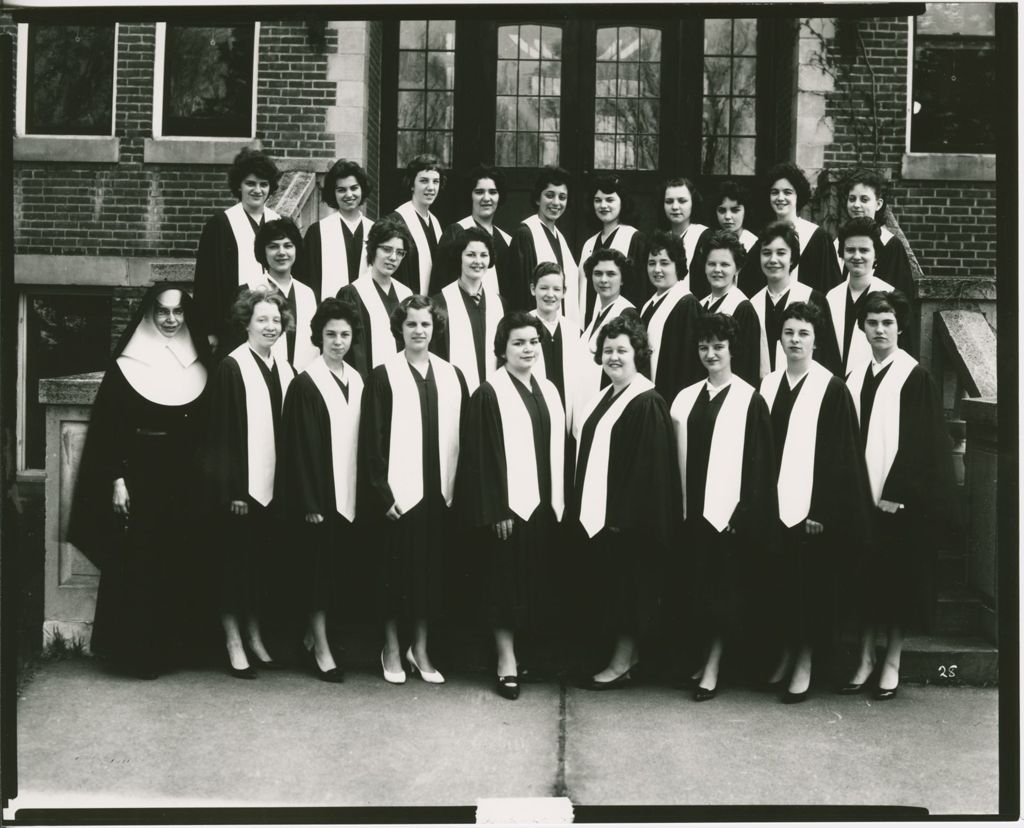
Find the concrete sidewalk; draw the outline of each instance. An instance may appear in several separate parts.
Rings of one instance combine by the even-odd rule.
[[[8,813],[24,808],[283,806],[473,806],[479,798],[568,796],[575,805],[846,804],[920,806],[938,814],[984,814],[998,811],[997,688],[901,686],[899,698],[887,703],[820,692],[803,705],[785,706],[766,694],[743,688],[724,688],[717,700],[697,705],[682,691],[656,684],[597,694],[552,683],[526,684],[518,702],[500,700],[485,672],[454,672],[445,686],[430,686],[417,679],[395,688],[367,667],[351,669],[343,685],[328,685],[299,672],[262,673],[257,681],[240,681],[213,670],[182,671],[148,682],[112,676],[87,659],[43,663],[22,691],[18,707],[19,794]]]

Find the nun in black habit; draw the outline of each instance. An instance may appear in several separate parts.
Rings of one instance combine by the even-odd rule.
[[[680,495],[679,473],[669,408],[651,381],[640,373],[651,353],[644,328],[630,315],[613,318],[599,333],[595,359],[599,359],[612,384],[587,402],[574,426],[577,445],[575,481],[566,516],[576,526],[579,543],[579,569],[590,608],[585,617],[591,628],[614,637],[614,648],[606,667],[582,683],[586,689],[601,690],[625,686],[632,681],[631,671],[639,659],[639,640],[651,628],[660,608],[667,557],[674,541]]]
[[[497,651],[497,692],[507,699],[519,698],[519,678],[514,634],[521,631],[551,632],[555,589],[555,532],[564,507],[565,416],[558,389],[549,381],[532,373],[541,351],[541,321],[534,315],[513,311],[499,322],[492,350],[502,366],[472,394],[464,419],[457,484],[457,500],[470,525],[481,530],[475,552],[481,557],[486,608]]]
[[[167,667],[173,642],[183,637],[187,606],[190,616],[196,617],[195,593],[186,580],[197,574],[187,557],[196,546],[191,537],[200,509],[195,483],[198,471],[197,438],[201,427],[210,354],[204,330],[195,322],[193,302],[180,285],[161,283],[150,287],[114,350],[94,404],[72,504],[68,537],[102,571],[90,649],[142,678],[155,678]]]

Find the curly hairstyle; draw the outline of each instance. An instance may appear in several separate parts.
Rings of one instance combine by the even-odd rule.
[[[256,260],[265,270],[269,270],[269,265],[266,254],[266,248],[271,242],[286,238],[292,241],[295,248],[296,264],[302,255],[303,241],[300,231],[291,218],[280,218],[263,223],[256,232],[254,240],[254,253]]]
[[[473,226],[469,228],[461,228],[454,235],[451,241],[449,249],[454,262],[460,262],[462,254],[471,242],[479,242],[485,244],[492,265],[494,261],[494,248],[492,236],[480,227]],[[461,263],[458,270],[461,276]]]
[[[910,305],[905,295],[900,290],[873,292],[869,294],[857,315],[857,325],[863,331],[866,318],[869,313],[893,313],[897,322],[897,327],[900,332],[905,331],[910,312]]]
[[[666,190],[670,187],[686,187],[690,194],[692,204],[691,213],[691,222],[695,219],[700,212],[703,204],[703,199],[701,194],[694,184],[689,178],[681,176],[666,178],[662,183],[660,189],[663,201]]]
[[[531,192],[531,203],[538,204],[542,193],[549,185],[564,185],[569,191],[571,184],[571,175],[566,169],[555,165],[548,165],[541,168],[536,175]]]
[[[784,179],[790,182],[796,192],[797,202],[796,208],[798,212],[806,204],[810,197],[810,185],[803,171],[797,165],[787,162],[782,162],[775,165],[767,172],[763,178],[764,193],[769,196],[772,185],[779,180]]]
[[[625,335],[629,338],[630,344],[634,351],[634,360],[638,371],[645,372],[649,369],[652,351],[646,331],[639,319],[635,314],[626,313],[616,317],[601,328],[598,334],[594,359],[597,364],[602,364],[602,352],[606,340]]]
[[[352,343],[356,342],[361,333],[362,325],[359,311],[352,303],[333,297],[329,297],[318,306],[311,321],[311,341],[313,345],[322,350],[323,346],[323,331],[329,321],[338,319],[346,321],[352,330]]]
[[[649,257],[660,251],[664,251],[672,262],[676,265],[677,276],[680,281],[687,276],[688,272],[685,249],[681,239],[666,231],[655,231],[650,237],[647,247]]]
[[[471,199],[472,193],[482,179],[490,179],[494,182],[500,201],[505,192],[506,180],[504,173],[499,168],[484,164],[479,164],[466,174],[463,180],[464,190],[466,197]]]
[[[500,366],[507,362],[506,354],[508,343],[512,332],[517,329],[531,327],[535,329],[539,338],[542,334],[541,329],[542,324],[539,318],[523,311],[512,311],[502,317],[498,324],[496,330],[494,342],[494,353]]]
[[[876,264],[885,249],[881,239],[879,226],[875,220],[864,216],[860,216],[847,220],[840,228],[838,234],[838,247],[840,256],[842,256],[847,239],[857,236],[867,237],[872,240]]]
[[[366,256],[367,264],[372,265],[379,246],[394,238],[399,238],[404,242],[406,254],[411,250],[413,243],[411,236],[404,222],[397,218],[385,217],[375,221],[367,235],[366,248]]]
[[[325,174],[321,195],[322,201],[329,206],[340,210],[335,191],[339,180],[350,177],[354,177],[360,186],[361,194],[361,206],[373,192],[373,187],[366,172],[361,165],[356,162],[341,158],[336,161]]]
[[[874,190],[876,197],[885,203],[887,195],[887,184],[883,176],[876,171],[868,168],[855,168],[843,177],[842,184],[842,197],[844,202],[848,199],[851,189],[858,184],[864,185]]]
[[[586,278],[589,281],[592,277],[594,269],[599,262],[610,261],[616,264],[622,276],[625,277],[628,271],[630,263],[627,257],[619,251],[612,248],[599,248],[584,262],[583,267]]]
[[[800,257],[800,247],[798,233],[790,223],[783,221],[776,221],[768,224],[764,229],[758,241],[758,256],[763,245],[780,237],[787,245],[791,252],[790,272],[799,265]]]
[[[725,180],[718,185],[711,203],[717,209],[725,199],[733,200],[745,208],[751,207],[751,195],[749,190],[745,186],[738,182],[731,180]]]
[[[262,151],[245,147],[237,154],[228,170],[227,176],[230,190],[237,199],[241,199],[241,182],[251,174],[262,180],[269,181],[269,193],[272,194],[277,190],[281,173],[272,159]]]
[[[444,310],[429,297],[419,294],[414,294],[401,301],[390,317],[390,328],[398,343],[403,342],[402,328],[410,310],[429,310],[433,320],[433,327],[432,338],[444,334],[447,320]]]
[[[417,175],[424,171],[435,171],[440,175],[439,190],[443,189],[446,183],[446,173],[441,161],[435,154],[420,154],[410,160],[405,169],[403,176],[403,182],[407,191],[412,191]]]
[[[822,312],[813,304],[808,302],[793,302],[784,309],[779,323],[784,326],[787,320],[792,319],[809,323],[814,327],[816,340],[820,335],[824,335],[823,329],[824,319]]]
[[[732,315],[721,313],[699,316],[696,323],[696,337],[698,344],[716,339],[720,342],[727,342],[730,355],[734,359],[738,352],[739,325]]]
[[[254,289],[243,290],[237,297],[232,305],[230,314],[232,322],[238,329],[244,332],[250,324],[256,305],[262,302],[273,304],[277,307],[280,313],[282,325],[282,332],[289,332],[295,330],[295,319],[288,307],[286,299],[275,289],[260,286]]]
[[[746,259],[747,253],[737,235],[733,231],[715,230],[708,238],[705,250],[708,255],[714,250],[729,250],[732,254],[737,271],[742,267]]]

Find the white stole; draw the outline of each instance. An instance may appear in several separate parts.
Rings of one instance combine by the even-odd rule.
[[[754,391],[753,387],[735,375],[731,380],[729,390],[721,389],[717,393],[726,395],[715,421],[711,442],[704,497],[703,517],[720,533],[725,529],[740,499],[742,468],[746,432],[746,417]],[[702,380],[680,391],[670,409],[677,440],[678,461],[682,479],[682,503],[684,520],[687,515],[687,501],[686,484],[688,437],[687,421],[699,394],[707,383]]]
[[[384,362],[393,397],[387,479],[398,509],[404,513],[416,506],[423,498],[423,479],[422,452],[423,440],[419,393],[414,379],[410,372],[416,369],[410,366],[403,351]],[[461,387],[454,366],[434,355],[429,355],[438,394],[438,432],[441,490],[447,505],[451,505],[459,448],[459,431],[462,397]]]
[[[613,302],[610,309],[599,326],[594,325],[604,309],[600,307],[600,297],[595,301],[593,317],[582,335],[591,354],[595,353],[597,336],[601,329],[625,310],[631,308],[635,308],[634,304],[620,294]]]
[[[897,349],[888,370],[877,388],[868,426],[865,453],[868,475],[874,501],[877,505],[882,496],[885,483],[899,449],[899,432],[902,387],[918,362],[903,350]],[[859,419],[861,418],[861,393],[867,373],[873,369],[869,363],[864,369],[851,374],[847,382]]]
[[[581,352],[578,326],[561,314],[558,318],[558,329],[561,333],[562,349],[562,371],[565,399],[565,420],[566,430],[571,429],[573,413],[580,400],[581,370]],[[546,366],[543,348],[539,348],[533,371],[537,379],[546,378]],[[538,311],[534,309],[528,313],[539,319]],[[546,327],[544,321],[540,319],[540,324]]]
[[[335,505],[337,512],[351,522],[355,520],[357,472],[357,446],[363,383],[357,371],[351,368],[346,369],[349,396],[347,400],[322,356],[308,367],[305,372],[315,384],[325,404],[329,418],[332,454],[331,458],[335,495]]]
[[[821,404],[832,373],[813,360],[802,387],[794,403],[789,420],[778,479],[779,516],[785,526],[792,528],[808,517],[814,482],[814,465]],[[771,410],[781,382],[786,380],[786,367],[784,366],[762,379],[760,392]]]
[[[500,293],[496,268],[496,264],[493,260],[490,266],[484,275],[483,280],[484,285],[496,293]],[[478,226],[472,216],[467,216],[456,223],[464,229],[469,229]],[[495,234],[499,234],[508,246],[511,242],[511,236],[495,225],[492,225]]]
[[[843,352],[845,327],[845,317],[850,280],[848,276],[843,282],[829,290],[826,295],[832,318],[834,332],[841,361],[846,356]],[[855,322],[851,335],[849,358],[846,358],[846,372],[847,376],[871,360],[872,352],[866,336]],[[873,275],[865,291],[869,293],[894,290],[892,286]]]
[[[743,292],[737,287],[733,285],[726,294],[721,304],[715,312],[726,314],[732,316],[739,305],[747,298]],[[708,294],[709,295],[700,300],[702,306],[706,311],[716,301],[712,295]]]
[[[761,358],[760,375],[763,379],[771,372],[766,327],[766,312],[765,305],[768,295],[767,286],[755,294],[751,301],[760,322],[760,350]],[[812,287],[791,280],[790,286],[787,290],[788,296],[785,307],[797,301],[810,302]],[[785,355],[780,340],[775,343],[775,363],[777,367],[785,367]]]
[[[747,229],[742,229],[738,235],[738,239],[746,252],[749,253],[752,248],[758,243],[758,237]]]
[[[255,233],[240,201],[225,211],[237,248],[238,274],[238,285],[246,284],[261,277],[263,273],[263,266],[257,262],[254,251]],[[273,210],[264,208],[264,221],[278,220],[280,216]]]
[[[402,217],[409,230],[416,247],[419,266],[419,294],[424,295],[428,294],[433,263],[429,244],[415,209],[411,201],[409,201],[396,208],[396,212]],[[441,229],[440,224],[434,215],[428,211],[428,219],[436,238],[440,241]]]
[[[446,302],[448,315],[449,362],[462,370],[469,393],[474,392],[479,385],[475,344],[471,323],[463,300],[460,294],[461,290],[458,282],[453,282],[440,291]],[[497,291],[493,291],[484,286],[485,304],[484,379],[489,379],[499,367],[493,351],[494,341],[498,323],[502,317],[502,305]]]
[[[803,253],[812,235],[819,227],[812,222],[797,216],[792,223],[798,235],[801,255]],[[798,270],[799,272],[799,264],[791,270],[792,281],[799,281]]]
[[[882,245],[886,246],[894,236],[884,225],[879,225],[879,232]],[[833,242],[837,257],[840,270],[845,273],[845,263],[842,251],[839,246],[838,236]]]
[[[316,298],[311,288],[293,277],[291,284],[294,291],[296,306],[294,359],[293,366],[297,372],[303,370],[320,355],[320,350],[311,342],[312,320],[317,308]],[[248,287],[252,289],[264,287],[283,295],[277,284],[264,272],[260,279],[249,282]],[[272,348],[273,355],[287,361],[287,335],[283,333]]]
[[[640,394],[654,388],[654,384],[643,375],[637,374],[630,384],[597,423],[593,436],[581,495],[580,521],[588,536],[592,538],[604,527],[606,517],[608,476],[611,431],[628,404]],[[579,436],[585,423],[605,394],[598,394],[586,405],[582,415],[573,427],[577,440],[577,465],[579,458]],[[612,385],[604,392],[610,395],[615,392]]]
[[[504,365],[487,381],[493,388],[499,404],[502,427],[509,507],[521,520],[528,521],[540,503],[539,480],[532,425],[527,409]],[[557,389],[549,380],[537,377],[548,411],[550,420],[549,455],[551,486],[551,504],[556,516],[560,521],[564,508],[564,469],[565,417]]]
[[[335,296],[341,288],[367,273],[369,266],[366,261],[366,244],[369,231],[374,223],[364,216],[360,216],[363,233],[359,272],[354,276],[348,272],[348,257],[342,227],[343,220],[340,213],[332,213],[319,221],[322,270],[321,275],[321,299]]]
[[[565,295],[563,299],[564,315],[578,324],[583,320],[579,304],[579,268],[568,246],[564,236],[556,226],[555,234],[559,243],[562,256],[562,266],[565,283]],[[538,263],[545,262],[558,263],[557,258],[545,232],[544,227],[538,215],[534,214],[521,222],[530,229]]]
[[[692,266],[694,256],[700,239],[704,232],[708,229],[705,225],[697,223],[691,223],[680,238],[684,248],[688,272],[686,277],[687,283],[689,278],[689,272]]]
[[[370,329],[369,333],[371,348],[372,368],[383,363],[398,352],[393,334],[391,330],[390,319],[382,299],[373,282],[373,277],[368,274],[352,283],[370,317]],[[390,282],[395,290],[397,298],[401,301],[413,294],[408,287],[394,279]]]
[[[581,313],[585,313],[586,304],[584,300],[587,295],[587,284],[584,266],[586,262],[594,252],[598,241],[602,234],[599,232],[584,242],[579,261],[579,286],[578,291]],[[610,247],[628,258],[629,246],[637,230],[630,225],[620,224],[615,231]],[[623,280],[628,275],[623,273]]]
[[[691,294],[686,282],[680,281],[674,285],[662,296],[654,295],[645,303],[641,312],[641,318],[646,309],[656,301],[660,299],[660,303],[651,318],[647,328],[648,337],[652,351],[651,358],[651,379],[656,378],[662,338],[664,327],[673,308],[686,296]]]
[[[276,452],[270,394],[260,368],[256,364],[248,343],[244,343],[227,355],[238,364],[245,391],[246,407],[248,494],[261,505],[267,506],[273,498],[276,461]],[[282,388],[282,400],[295,373],[286,360],[275,354],[273,358],[276,365]]]

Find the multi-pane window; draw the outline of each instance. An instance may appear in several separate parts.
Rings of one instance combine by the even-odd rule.
[[[454,120],[455,58],[455,22],[451,20],[401,21],[399,32],[398,104],[397,165],[404,166],[418,154],[431,153],[439,157],[445,166],[451,166]]]
[[[623,27],[599,28],[596,33],[596,64],[594,138],[594,165],[595,169],[652,170],[658,167],[658,142],[660,129],[661,31],[653,28]]]
[[[253,133],[253,113],[255,26],[251,24],[232,26],[194,26],[168,23],[166,27],[163,68],[162,135],[171,136],[250,137]]]
[[[115,25],[95,26],[75,26],[30,24],[27,28],[27,42],[25,132],[30,135],[112,135],[113,91],[115,40]]]
[[[702,149],[702,173],[710,174],[753,175],[755,170],[755,148],[756,120],[755,115],[757,22],[753,19],[709,19],[704,22],[704,59]]]
[[[925,13],[915,17],[913,79],[910,152],[969,153],[993,153],[995,146],[995,130],[992,92],[997,89],[995,41],[995,4],[927,3]]]
[[[560,28],[544,25],[511,25],[498,27],[495,144],[495,160],[497,165],[507,167],[531,167],[558,163],[561,115],[562,33]]]

